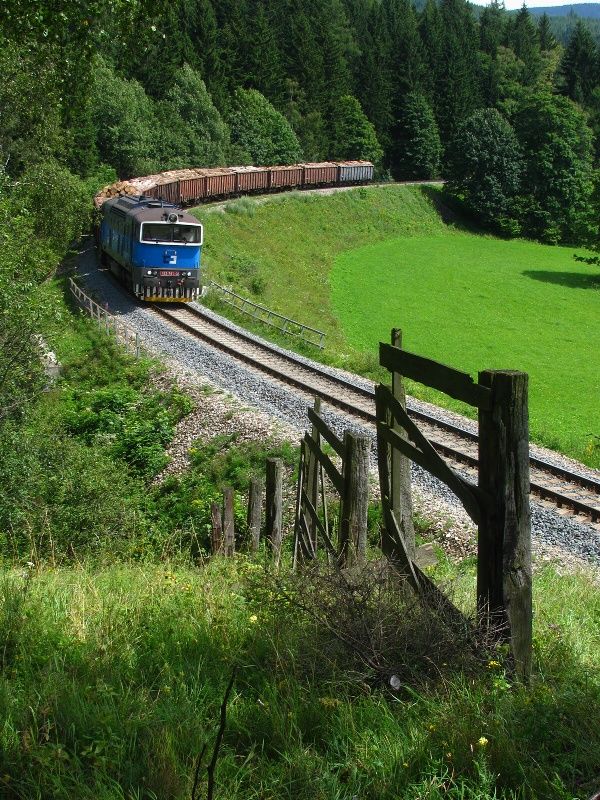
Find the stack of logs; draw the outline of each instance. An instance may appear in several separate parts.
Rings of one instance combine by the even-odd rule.
[[[263,487],[266,496],[265,537],[276,567],[280,560],[283,531],[282,525],[283,481],[283,461],[279,458],[267,458],[266,463],[266,479],[264,483],[258,479],[252,479],[249,488],[247,515],[247,524],[250,552],[256,552],[260,545]],[[223,493],[223,505],[215,502],[211,506],[211,519],[212,523],[211,550],[213,555],[233,556],[235,552],[234,501],[234,492],[232,488],[226,488]]]

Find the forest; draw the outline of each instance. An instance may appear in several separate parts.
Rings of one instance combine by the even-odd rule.
[[[73,240],[90,224],[90,194],[113,179],[191,165],[290,163],[303,160],[368,158],[376,163],[380,179],[447,178],[447,191],[478,223],[504,235],[521,235],[550,243],[595,244],[597,233],[596,167],[600,148],[600,72],[598,48],[584,20],[576,20],[564,45],[556,41],[548,16],[534,18],[525,7],[509,15],[497,1],[477,12],[464,0],[428,0],[419,12],[408,0],[279,0],[269,3],[252,0],[81,0],[66,4],[17,0],[0,8],[0,66],[4,79],[0,85],[0,205],[3,245],[0,251],[0,305],[4,312],[53,271]],[[4,351],[0,392],[3,409],[17,408],[30,389],[34,349],[17,332],[35,325],[33,311],[22,301],[17,312],[2,315]]]

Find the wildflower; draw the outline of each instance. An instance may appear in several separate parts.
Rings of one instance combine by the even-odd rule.
[[[320,697],[319,702],[326,708],[335,708],[340,705],[341,705],[341,701],[337,698],[325,697]]]
[[[488,668],[491,669],[497,668],[501,666],[500,662],[496,660],[493,659],[488,662]]]
[[[430,731],[435,731],[436,727],[434,724],[430,724],[428,727]]]
[[[403,766],[404,768],[408,768],[409,766],[410,765],[406,762],[403,762]]]
[[[485,736],[481,736],[478,740],[478,742],[479,746],[484,747],[488,744],[488,740]]]
[[[257,623],[258,619],[257,615],[256,614],[252,614],[249,618],[250,623],[254,624]]]

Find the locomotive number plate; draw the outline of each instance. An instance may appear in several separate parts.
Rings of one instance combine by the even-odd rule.
[[[159,270],[159,276],[164,277],[177,277],[180,273],[176,271],[161,270],[160,272]]]

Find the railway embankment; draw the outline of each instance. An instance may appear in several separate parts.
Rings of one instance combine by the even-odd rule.
[[[237,408],[253,407],[259,411],[262,426],[267,418],[273,419],[273,430],[285,430],[292,441],[307,428],[306,408],[310,400],[310,393],[295,391],[276,378],[268,379],[264,374],[250,369],[236,359],[183,331],[157,315],[151,308],[143,307],[121,289],[104,271],[97,268],[95,253],[91,247],[82,254],[79,271],[87,285],[108,304],[110,308],[139,333],[148,347],[160,357],[172,372],[196,391],[203,385],[213,386],[232,395]],[[600,534],[597,526],[586,520],[533,501],[532,529],[534,538],[534,548],[540,559],[550,559],[572,567],[586,563],[600,565]],[[474,552],[475,529],[450,491],[418,467],[412,470],[419,514],[432,520],[432,529],[439,540],[458,556]],[[373,435],[361,420],[351,419],[332,408],[327,415],[328,420],[339,432],[347,428]],[[180,439],[182,443],[194,439],[194,425],[202,426],[201,415],[182,421]],[[572,462],[555,454],[548,454],[555,462],[566,465]],[[593,477],[594,472],[580,465],[581,470]],[[445,418],[445,411],[437,408],[436,414]],[[450,414],[446,418],[455,422],[458,415]],[[257,437],[265,436],[258,424]],[[367,382],[357,378],[357,384],[367,386]],[[180,446],[178,458],[184,458]],[[230,410],[232,418],[238,413]]]

